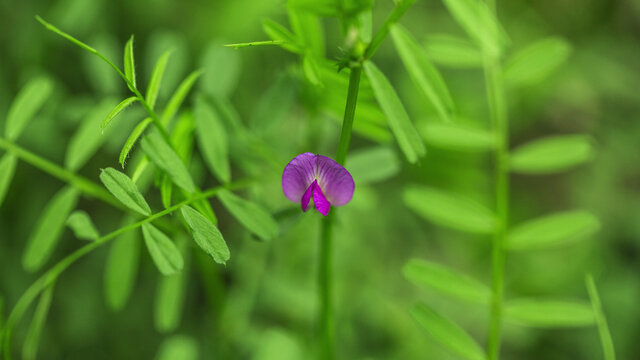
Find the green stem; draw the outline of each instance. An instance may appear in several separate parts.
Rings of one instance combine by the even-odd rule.
[[[615,360],[615,351],[612,339],[602,307],[596,286],[592,274],[585,275],[585,282],[592,305],[598,329],[603,350],[605,360]]]
[[[0,347],[5,346],[5,355],[9,349],[10,338],[9,334],[14,325],[20,320],[29,306],[34,300],[44,289],[58,278],[67,268],[85,255],[104,244],[124,233],[142,226],[143,224],[151,222],[175,211],[186,205],[202,199],[209,198],[214,196],[223,189],[235,190],[249,185],[252,180],[243,180],[224,186],[216,187],[197,194],[190,198],[176,204],[166,209],[137,222],[121,228],[102,237],[78,249],[64,258],[46,272],[31,285],[20,298],[11,312],[0,335],[0,343]],[[2,335],[5,339],[1,339]]]
[[[360,78],[361,78],[362,66],[356,66],[351,69],[349,80],[347,100],[345,108],[344,118],[343,122],[338,146],[336,156],[336,160],[339,164],[344,165],[347,155],[350,142],[358,95]]]
[[[389,15],[381,27],[376,33],[373,38],[371,42],[365,51],[363,57],[363,61],[369,59],[373,56],[384,40],[388,34],[392,25],[396,23],[416,0],[401,0],[397,2],[394,9]]]

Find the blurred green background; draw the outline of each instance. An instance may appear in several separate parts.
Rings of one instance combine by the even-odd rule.
[[[103,277],[107,248],[99,249],[72,267],[58,280],[39,351],[41,359],[150,359],[170,347],[208,359],[307,359],[313,348],[317,307],[318,213],[297,214],[281,193],[279,171],[298,153],[309,151],[334,156],[346,92],[345,72],[338,76],[339,87],[315,88],[303,77],[299,58],[276,47],[223,48],[222,44],[269,39],[262,33],[262,21],[267,17],[288,25],[285,2],[270,0],[198,1],[143,1],[102,0],[0,1],[0,127],[18,90],[35,75],[47,74],[55,80],[55,91],[18,142],[21,146],[62,165],[68,142],[80,122],[105,98],[125,98],[126,88],[107,65],[42,27],[34,18],[36,14],[103,52],[120,66],[124,42],[134,33],[138,76],[145,85],[156,60],[165,49],[174,48],[160,96],[162,104],[187,73],[202,67],[206,72],[197,85],[198,90],[228,100],[251,133],[264,139],[259,148],[232,146],[234,179],[260,174],[260,184],[245,192],[281,217],[281,235],[270,242],[255,241],[216,201],[212,202],[232,254],[226,268],[212,263],[197,248],[191,251],[179,320],[170,330],[154,324],[154,307],[158,306],[160,276],[144,251],[131,298],[121,311],[112,311],[104,300]],[[589,133],[596,141],[597,154],[593,161],[568,172],[547,176],[512,175],[511,222],[516,223],[551,212],[581,208],[597,213],[603,228],[590,239],[550,250],[508,254],[505,297],[542,296],[588,299],[583,280],[585,272],[594,273],[619,359],[634,359],[640,352],[640,277],[640,166],[637,161],[640,130],[640,0],[531,1],[497,1],[498,16],[511,39],[510,53],[544,36],[562,36],[572,45],[571,55],[562,67],[536,86],[508,90],[511,147],[549,134]],[[428,337],[407,312],[416,301],[426,302],[457,321],[483,345],[488,314],[484,307],[457,303],[411,284],[403,277],[401,268],[409,258],[423,258],[457,268],[489,284],[491,243],[487,236],[472,236],[436,227],[408,210],[401,198],[406,184],[421,183],[462,193],[492,207],[492,164],[488,155],[447,151],[427,145],[428,155],[417,165],[407,164],[380,118],[372,134],[354,133],[350,155],[379,144],[392,149],[388,175],[370,180],[354,171],[356,190],[353,202],[341,210],[336,229],[335,258],[337,346],[340,359],[456,359]],[[21,161],[5,201],[0,210],[0,294],[4,304],[1,315],[4,319],[21,294],[39,275],[24,272],[19,258],[44,204],[64,184]],[[503,359],[602,359],[596,327],[572,329],[529,329],[505,324]],[[482,70],[439,67],[461,114],[472,123],[488,128],[489,118]],[[417,128],[435,116],[411,82],[389,38],[372,60],[390,77]],[[464,35],[439,0],[419,0],[400,21],[419,42],[436,33]],[[122,117],[99,153],[79,173],[97,182],[99,168],[117,166],[117,154],[133,125],[144,117],[140,108],[132,108]],[[121,213],[97,201],[83,198],[77,206],[90,214],[103,234],[118,228]],[[338,59],[343,38],[337,18],[323,19],[327,58]],[[47,268],[81,245],[67,229]],[[393,8],[393,1],[379,0],[373,5],[374,32]],[[216,184],[200,165],[193,168],[205,188]],[[29,316],[15,332],[14,349],[19,352]],[[268,148],[267,161],[255,154]],[[189,354],[169,355],[165,358],[188,358]]]

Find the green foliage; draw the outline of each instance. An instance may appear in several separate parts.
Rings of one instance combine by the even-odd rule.
[[[160,278],[156,291],[156,296],[154,302],[154,321],[155,327],[158,331],[166,333],[174,331],[179,324],[183,312],[188,272],[188,262],[186,241],[182,238],[177,241],[177,247],[185,260],[185,266],[182,272]]]
[[[166,50],[157,61],[153,70],[149,84],[147,90],[145,98],[151,109],[153,109],[156,103],[162,80],[170,57],[172,53],[172,50]]]
[[[510,158],[510,166],[513,171],[528,174],[546,174],[560,172],[588,161],[592,158],[594,152],[590,138],[584,135],[566,135],[564,136],[551,136],[528,143],[516,148]]]
[[[580,327],[593,325],[595,321],[593,312],[589,304],[581,301],[528,299],[511,300],[505,304],[505,318],[509,321],[522,326],[547,328],[564,327]]]
[[[197,211],[189,206],[183,206],[181,210],[184,218],[191,230],[194,239],[197,245],[208,254],[211,255],[215,262],[223,264],[230,259],[230,252],[222,235],[216,226],[209,220]]]
[[[156,132],[151,132],[142,139],[141,146],[145,153],[152,162],[166,173],[176,185],[190,193],[195,192],[195,185],[186,167],[180,158],[166,141]]]
[[[248,230],[262,239],[267,240],[273,239],[279,232],[278,224],[271,216],[268,212],[259,205],[241,198],[226,190],[221,190],[218,196],[220,200],[227,210]]]
[[[127,84],[132,91],[137,88],[136,83],[136,77],[133,46],[134,39],[133,34],[125,45],[124,52],[124,73],[130,84]]]
[[[126,99],[125,99],[116,106],[107,116],[100,125],[102,129],[106,128],[113,119],[118,115],[125,109],[134,102],[138,100],[138,98],[134,96]]]
[[[119,162],[123,169],[125,168],[125,163],[127,158],[133,147],[139,138],[144,132],[149,124],[152,122],[151,118],[146,118],[139,123],[133,130],[127,139],[120,153]]]
[[[613,342],[605,316],[602,309],[602,306],[598,292],[592,274],[585,275],[585,283],[590,299],[598,329],[603,350],[605,360],[615,360],[615,351]]]
[[[428,36],[424,44],[424,50],[428,58],[436,64],[454,68],[480,68],[483,64],[483,56],[479,48],[469,41],[463,38],[446,34],[433,35]]]
[[[104,285],[105,299],[108,306],[113,310],[121,311],[130,297],[134,287],[139,266],[140,252],[140,243],[139,232],[134,231],[130,231],[123,234],[116,239],[111,246],[108,254],[104,272]]]
[[[129,208],[143,215],[147,216],[151,215],[151,209],[133,181],[125,174],[118,171],[112,168],[107,168],[102,170],[100,177],[100,179],[108,190],[122,203]]]
[[[223,183],[228,183],[231,179],[228,151],[228,145],[227,134],[223,124],[217,111],[208,104],[204,98],[200,97],[196,103],[194,116],[198,139],[199,146],[203,153],[203,156],[211,172]]]
[[[25,360],[36,360],[41,335],[50,307],[53,295],[54,284],[52,284],[43,292],[37,305],[34,313],[33,318],[26,335],[21,357]]]
[[[506,81],[511,85],[518,86],[532,85],[538,83],[547,77],[560,67],[567,59],[570,53],[571,48],[568,42],[562,38],[554,37],[550,37],[538,41],[529,45],[512,56],[505,64],[504,76]]]
[[[169,100],[162,114],[161,119],[161,123],[166,126],[173,118],[197,80],[201,76],[201,71],[197,70],[188,75],[180,84],[174,93]]]
[[[171,239],[151,224],[146,223],[142,225],[142,230],[145,243],[151,257],[156,266],[161,273],[166,276],[174,274],[181,271],[184,265],[183,257],[178,249]]]
[[[495,134],[487,130],[458,123],[443,124],[443,123],[428,122],[424,124],[419,128],[423,137],[428,145],[448,150],[471,152],[489,151],[495,148],[496,142]]]
[[[175,359],[190,360],[196,360],[200,358],[197,341],[185,335],[173,335],[165,340],[161,345],[155,358],[157,360],[171,360]]]
[[[0,160],[0,207],[8,191],[12,180],[14,175],[17,162],[17,158],[10,154],[5,154]]]
[[[391,149],[387,147],[369,147],[358,151],[354,151],[349,157],[347,161],[347,166],[357,185],[379,182],[386,180],[398,174],[401,165],[395,152]]]
[[[49,77],[42,76],[30,80],[21,90],[13,101],[8,113],[5,126],[5,137],[10,140],[14,140],[18,138],[28,124],[50,96],[54,86],[53,82]]]
[[[89,215],[85,211],[79,210],[75,210],[69,217],[65,223],[71,228],[75,235],[78,239],[89,240],[96,240],[100,237],[99,233],[95,227]]]

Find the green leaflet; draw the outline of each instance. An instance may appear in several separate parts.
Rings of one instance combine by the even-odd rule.
[[[223,264],[230,259],[230,253],[226,243],[222,235],[214,224],[200,213],[188,206],[183,206],[181,209],[182,215],[189,226],[192,232],[193,237],[198,246],[208,254],[212,256],[215,262]]]
[[[154,67],[150,81],[147,89],[146,96],[146,100],[152,110],[154,108],[157,100],[160,87],[169,58],[172,54],[172,50],[166,50],[157,61]]]
[[[440,34],[436,35],[428,36],[424,44],[424,49],[427,57],[437,64],[453,68],[481,68],[483,65],[483,56],[479,48],[467,40],[462,38],[446,34]]]
[[[488,287],[477,280],[470,277],[458,271],[439,264],[419,259],[411,259],[403,266],[403,273],[406,278],[413,283],[422,286],[427,286],[445,295],[450,296],[465,301],[485,304],[489,302],[491,291]]]
[[[112,168],[107,168],[102,170],[100,177],[100,179],[108,190],[122,203],[129,208],[143,215],[147,216],[151,215],[151,209],[133,181],[125,174]]]
[[[553,300],[536,299],[517,299],[506,302],[504,310],[505,320],[522,326],[546,328],[567,327],[575,327],[590,326],[594,324],[595,320],[593,311],[591,307],[588,303],[581,301]]]
[[[451,116],[455,110],[453,100],[442,77],[435,67],[433,66],[420,47],[406,30],[400,25],[397,24],[391,27],[391,34],[396,48],[400,57],[412,80],[416,86],[431,103],[442,120],[448,122],[452,121]]]
[[[473,233],[486,234],[493,233],[496,223],[494,214],[488,209],[481,205],[468,199],[433,188],[422,186],[410,186],[405,189],[403,195],[404,201],[407,206],[426,219],[432,221],[437,224],[458,230]]]
[[[116,106],[107,116],[102,122],[100,126],[102,130],[103,129],[107,127],[111,121],[125,109],[134,102],[138,100],[136,96],[134,96],[126,99],[125,99]]]
[[[125,162],[131,150],[140,136],[143,134],[147,126],[152,122],[151,118],[146,118],[138,124],[133,130],[127,139],[120,153],[119,158],[119,162],[123,169],[125,168]]]
[[[53,89],[54,85],[53,81],[49,78],[44,76],[40,76],[29,81],[20,91],[13,101],[9,109],[6,121],[4,134],[8,140],[13,141],[18,138],[29,122],[49,97]]]
[[[78,239],[91,240],[97,240],[100,236],[91,219],[88,214],[84,211],[80,210],[75,210],[69,217],[65,223],[71,228],[75,235]]]
[[[592,274],[585,275],[585,282],[592,306],[599,333],[605,360],[615,360],[615,351],[614,346],[604,313],[602,307],[599,295]]]
[[[212,173],[223,183],[228,183],[231,179],[230,166],[229,164],[227,135],[223,124],[217,111],[210,106],[203,97],[198,97],[194,114],[199,146],[202,152],[205,162]]]
[[[272,360],[276,359],[281,360],[296,360],[304,358],[304,351],[302,346],[294,334],[289,332],[277,329],[269,329],[261,332],[259,336],[260,338],[255,350],[251,357],[254,360]]]
[[[265,41],[259,41],[240,43],[225,44],[224,46],[227,47],[231,47],[235,49],[239,49],[241,48],[254,46],[273,45],[280,45],[284,43],[283,41],[279,40],[269,40]]]
[[[188,276],[187,268],[188,264],[187,252],[188,250],[185,239],[181,238],[176,241],[177,247],[185,260],[185,270],[170,276],[160,277],[154,302],[154,324],[156,329],[160,332],[166,333],[174,331],[178,326],[184,309],[185,289],[187,284]]]
[[[167,126],[171,120],[175,115],[194,84],[201,74],[201,70],[196,70],[188,75],[178,87],[177,89],[170,99],[162,114],[161,118],[161,122],[163,126]]]
[[[104,277],[104,287],[106,303],[113,310],[117,311],[122,309],[129,298],[134,287],[139,265],[140,253],[139,231],[128,231],[121,235],[113,241],[108,254],[105,266]]]
[[[134,36],[132,35],[125,45],[124,52],[124,71],[126,78],[130,81],[131,85],[128,84],[129,87],[133,92],[136,88],[136,78],[134,57],[133,44],[134,40]]]
[[[400,170],[401,166],[398,158],[395,152],[387,147],[377,146],[363,149],[352,152],[347,159],[346,167],[349,171],[358,185],[378,182],[386,180],[396,175]]]
[[[409,162],[416,163],[426,152],[424,145],[421,139],[411,121],[395,91],[384,75],[372,62],[368,61],[364,65],[365,72],[371,83],[376,98],[399,145]]]
[[[316,86],[324,86],[319,76],[319,71],[317,63],[312,54],[308,54],[303,57],[303,63],[302,61],[304,75],[310,83]]]
[[[263,31],[274,41],[279,43],[277,44],[286,50],[296,53],[303,53],[303,49],[296,38],[295,35],[283,26],[278,23],[274,21],[266,18],[263,22]]]
[[[54,196],[45,207],[27,243],[22,259],[23,267],[29,272],[34,272],[40,269],[48,259],[52,253],[64,229],[65,222],[71,212],[76,205],[78,194],[77,190],[71,187],[65,187]]]
[[[278,223],[273,218],[264,208],[254,203],[239,197],[227,190],[221,190],[218,195],[219,199],[227,210],[248,230],[259,237],[264,240],[269,240],[277,236],[279,229]]]
[[[194,193],[196,188],[194,183],[186,167],[180,158],[158,133],[154,131],[145,136],[141,142],[142,149],[150,160],[161,169],[166,172],[175,184],[189,193]]]
[[[308,11],[297,9],[292,6],[288,6],[287,10],[289,21],[293,32],[310,54],[306,56],[313,56],[319,58],[325,57],[325,44],[324,37],[325,35],[323,25],[321,19],[316,15]]]
[[[535,249],[545,248],[560,245],[587,237],[600,230],[600,223],[596,216],[589,212],[580,210],[551,214],[536,219],[530,220],[511,229],[507,238],[506,247],[511,250],[517,250],[521,251]]]
[[[571,51],[571,45],[565,40],[558,37],[550,37],[538,41],[529,45],[516,53],[506,61],[504,71],[504,78],[506,82],[513,86],[522,86],[533,85],[543,80],[560,67],[567,59]]]
[[[53,290],[54,284],[50,284],[40,295],[40,299],[35,310],[32,321],[27,332],[23,346],[22,359],[25,360],[34,360],[36,359],[42,331],[44,327],[49,310],[53,294]]]
[[[470,335],[461,327],[452,321],[438,314],[424,304],[417,304],[411,310],[411,314],[416,321],[438,342],[449,350],[466,359],[471,360],[482,360],[486,359],[484,351]]]
[[[481,151],[487,151],[492,149],[496,146],[495,136],[493,132],[484,129],[471,127],[460,123],[451,123],[447,124],[431,122],[421,124],[419,129],[427,145],[449,150],[476,152]]]
[[[5,198],[14,175],[17,162],[17,158],[11,154],[7,153],[0,160],[0,206],[1,206]]]
[[[174,274],[182,270],[184,265],[184,261],[180,252],[172,241],[166,235],[149,223],[142,224],[143,237],[148,251],[157,268],[162,274],[166,276]]]
[[[155,358],[157,360],[173,360],[177,359],[184,360],[196,360],[200,359],[197,341],[192,338],[182,335],[173,335],[163,341]]]
[[[563,136],[552,136],[532,141],[519,147],[512,151],[510,158],[510,166],[512,171],[527,174],[546,174],[559,172],[578,165],[588,161],[593,157],[594,152],[590,138],[585,135],[565,135]]]

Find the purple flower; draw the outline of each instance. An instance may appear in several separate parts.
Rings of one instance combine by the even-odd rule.
[[[283,191],[286,197],[293,202],[300,202],[303,211],[307,211],[310,207],[310,202],[312,198],[317,210],[327,217],[331,205],[340,206],[347,204],[352,198],[355,186],[352,176],[344,167],[328,157],[307,152],[297,156],[287,164],[284,170],[282,180]]]

